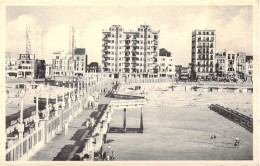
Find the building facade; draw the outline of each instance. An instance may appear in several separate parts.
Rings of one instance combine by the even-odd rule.
[[[52,65],[50,64],[46,64],[45,77],[47,78],[51,78],[52,69]]]
[[[33,79],[35,75],[35,54],[21,54],[20,53],[19,58],[17,61],[17,76],[18,78],[22,78]]]
[[[9,52],[6,52],[6,59],[5,66],[6,78],[16,78],[17,76],[17,59],[13,58],[12,59]]]
[[[253,56],[246,56],[246,73],[245,77],[247,82],[253,82]]]
[[[35,64],[35,73],[34,78],[37,79],[45,78],[46,65],[45,60],[42,60],[36,59]]]
[[[149,25],[141,25],[137,31],[124,31],[121,25],[114,25],[107,31],[102,31],[103,36],[102,41],[103,41],[102,48],[102,70],[105,72],[112,73],[115,77],[124,76],[122,75],[129,76],[138,76],[142,75],[144,77],[148,77],[149,74],[152,75],[154,74],[154,70],[156,70],[156,64],[159,53],[158,44],[159,35],[159,31],[153,31]]]
[[[77,76],[83,76],[84,74],[85,72],[86,74],[87,68],[87,56],[84,48],[76,48],[75,51],[73,58],[74,58],[74,75]]]
[[[169,53],[166,49],[163,48],[159,50],[159,55],[157,59],[159,61],[156,63],[159,69],[158,70],[158,76],[161,77],[166,77],[173,78],[175,74],[175,66],[174,59],[170,51]]]
[[[192,47],[191,60],[192,64],[191,69],[192,79],[195,80],[200,79],[205,80],[209,78],[213,78],[215,75],[215,65],[214,67],[215,62],[214,58],[215,56],[216,42],[216,37],[215,30],[194,30],[192,33]]]
[[[226,52],[224,51],[220,52],[217,52],[215,55],[215,62],[216,60],[215,68],[217,69],[215,69],[217,76],[218,80],[219,79],[226,77]]]
[[[92,72],[96,73],[100,71],[97,70],[99,70],[99,66],[97,62],[93,62],[88,65],[87,66],[87,72],[90,72],[88,73]]]
[[[66,51],[57,51],[59,52],[55,52],[53,53],[52,68],[52,76],[56,77],[63,76],[70,76],[70,73],[68,69],[68,55],[64,52]]]
[[[245,79],[246,67],[246,54],[242,52],[237,52],[236,61],[236,65],[237,63],[236,68],[236,75],[238,79]]]

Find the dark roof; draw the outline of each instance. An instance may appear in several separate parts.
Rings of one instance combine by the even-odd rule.
[[[76,56],[77,55],[85,55],[85,48],[76,48],[74,52]]]
[[[92,62],[88,65],[91,66],[98,66],[98,63],[96,62]]]
[[[251,61],[249,60],[253,60],[253,56],[246,56],[246,62]]]
[[[171,53],[164,48],[163,48],[159,50],[159,56],[165,56],[170,57],[171,55]]]

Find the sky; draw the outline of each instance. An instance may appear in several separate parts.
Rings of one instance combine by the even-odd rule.
[[[131,29],[136,30],[141,25],[146,24],[150,25],[153,30],[160,30],[159,39],[159,48],[164,48],[171,52],[175,59],[175,64],[187,66],[191,59],[191,35],[193,30],[198,29],[211,29],[216,30],[216,50],[222,50],[224,49],[238,51],[242,51],[248,54],[252,54],[253,24],[253,11],[252,6],[153,6],[126,6],[84,6],[80,7],[74,6],[10,6],[6,7],[6,52],[10,52],[12,57],[18,57],[18,53],[25,53],[26,47],[26,26],[30,27],[32,42],[32,53],[36,53],[36,58],[40,59],[44,59],[50,64],[53,57],[52,53],[58,51],[64,50],[67,52],[69,44],[69,27],[73,26],[77,29],[79,37],[79,42],[78,47],[85,48],[90,62],[96,61],[101,63],[102,55],[102,29],[108,29],[113,25],[122,25],[125,30]]]

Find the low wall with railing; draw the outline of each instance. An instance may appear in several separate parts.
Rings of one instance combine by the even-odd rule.
[[[39,128],[36,129],[31,133],[17,142],[15,143],[6,150],[6,161],[26,160],[36,152],[47,143],[53,139],[56,135],[58,133],[62,131],[64,122],[66,121],[69,122],[83,110],[82,108],[84,103],[86,103],[87,98],[85,96],[84,98],[77,102],[73,103],[72,102],[68,108],[63,110],[59,110],[60,113],[55,115],[52,119],[48,121],[42,120],[40,122]]]
[[[138,84],[151,83],[166,83],[173,82],[173,79],[167,78],[127,78],[125,82],[125,84],[136,84],[140,83]]]

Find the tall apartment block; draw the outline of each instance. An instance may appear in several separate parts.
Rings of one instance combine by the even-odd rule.
[[[139,76],[146,77],[154,75],[156,68],[156,64],[159,53],[158,45],[159,31],[153,31],[149,25],[141,25],[137,31],[124,31],[121,25],[114,25],[107,31],[103,30],[102,35],[103,33],[102,56],[102,71],[109,73],[115,77],[128,76]]]
[[[191,69],[192,78],[193,80],[200,79],[205,79],[212,78],[215,74],[215,64],[214,60],[215,54],[216,45],[215,30],[194,30],[192,33],[192,53],[191,60],[192,64]]]

